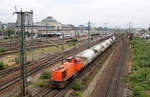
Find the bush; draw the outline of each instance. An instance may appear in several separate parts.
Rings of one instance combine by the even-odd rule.
[[[150,47],[149,43],[148,43],[144,40],[137,37],[134,37],[134,39],[130,41],[131,48],[131,52],[132,66],[131,70],[132,70],[130,74],[128,76],[130,83],[131,88],[133,92],[133,96],[136,97],[149,97],[150,93],[146,94],[145,93],[144,91],[150,91],[150,59],[149,61],[150,57]]]
[[[46,71],[42,73],[41,78],[44,79],[48,79],[50,75],[50,72],[48,71]]]
[[[81,97],[82,97],[81,93],[79,92],[75,92],[75,95]]]
[[[77,41],[78,43],[78,39],[74,38],[72,39],[68,42],[70,46],[75,46],[76,44]]]
[[[73,38],[68,42],[73,42],[71,43],[75,42],[78,42],[78,39],[74,38]]]
[[[0,52],[5,52],[6,51],[5,48],[0,48]]]
[[[72,89],[73,88],[75,90],[80,90],[82,88],[81,85],[81,81],[79,80],[75,80],[73,83]]]
[[[75,41],[74,43],[73,41],[72,45],[76,45]]]
[[[42,80],[40,80],[35,84],[39,87],[44,87],[44,81]]]
[[[0,62],[0,69],[3,69],[5,66],[3,62]]]
[[[75,46],[76,44],[74,41],[73,43],[69,43],[69,46]]]

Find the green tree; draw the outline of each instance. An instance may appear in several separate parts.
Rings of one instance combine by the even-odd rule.
[[[6,32],[8,37],[10,37],[13,33],[14,35],[14,31],[12,29],[8,29]]]
[[[3,24],[2,26],[2,28],[1,32],[4,37],[4,35],[5,29]]]
[[[34,34],[32,32],[31,34],[28,30],[27,32],[26,30],[25,35],[29,37]]]
[[[150,26],[148,29],[149,33],[150,31]]]

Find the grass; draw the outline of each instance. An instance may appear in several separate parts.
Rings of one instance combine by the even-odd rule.
[[[43,41],[41,39],[37,39],[34,41],[41,42]]]
[[[75,46],[76,44],[74,41],[73,43],[69,43],[69,46]]]
[[[75,80],[73,83],[72,89],[73,88],[75,90],[80,90],[82,88],[81,81],[79,80]]]
[[[82,96],[81,92],[75,92],[75,95],[79,97],[83,97]]]
[[[26,55],[29,56],[33,53],[40,53],[45,52],[56,51],[60,51],[61,50],[61,46],[60,45],[57,47],[55,46],[43,48],[36,49],[33,51],[28,51],[27,50]],[[69,44],[64,44],[64,48],[68,48],[71,47]],[[5,49],[1,48],[0,47],[0,52],[5,52]],[[11,57],[14,57],[19,56],[18,52],[17,54],[15,54]],[[18,61],[16,60],[17,65],[18,63]],[[5,64],[6,64],[6,63],[5,62]]]
[[[76,38],[74,38],[69,41],[71,42],[78,42],[78,39]]]
[[[78,39],[74,38],[69,41],[69,46],[75,46],[78,41]]]
[[[2,62],[0,62],[0,69],[4,69],[5,68],[5,64]]]
[[[139,38],[138,37],[134,37],[134,39],[130,41],[131,49],[131,57],[132,65],[131,72],[128,76],[130,89],[133,91],[133,96],[136,97],[150,97],[150,59],[149,61],[150,57],[150,44],[146,42],[146,41]],[[148,91],[146,94],[145,91]]]
[[[51,44],[53,43],[49,41],[46,43]]]
[[[0,48],[0,52],[5,52],[7,50],[4,48]]]
[[[36,85],[39,87],[44,87],[44,81],[42,80],[38,80],[40,81],[37,81]]]
[[[42,73],[41,78],[44,79],[48,79],[50,76],[50,72],[48,71],[46,71]]]
[[[61,46],[55,47],[57,46],[51,46],[53,47],[40,48],[33,51],[27,52],[27,55],[31,55],[33,53],[39,53],[52,51],[56,51],[61,50]],[[67,48],[71,46],[68,44],[64,44],[64,48]]]
[[[19,94],[20,96],[20,92],[18,91],[14,93],[13,93],[7,96],[10,97],[20,97]]]

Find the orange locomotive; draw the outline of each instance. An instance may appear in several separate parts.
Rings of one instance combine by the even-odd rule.
[[[115,41],[115,37],[114,36],[94,46],[89,49],[87,49],[81,52],[74,57],[71,57],[65,60],[67,61],[63,62],[65,63],[61,65],[55,69],[54,68],[51,72],[51,77],[50,86],[54,88],[64,88],[66,84],[77,76],[80,70],[81,70],[94,60],[95,58],[103,52]]]
[[[82,68],[86,62],[83,58],[75,58],[71,57],[67,59],[66,59],[63,65],[61,65],[55,69],[53,70],[52,70],[51,74],[51,78],[52,82],[51,80],[50,83],[51,87],[56,88],[63,88],[65,87],[65,83],[66,84],[73,79],[75,78],[73,77],[76,77],[78,73]],[[84,60],[81,60],[82,59]]]

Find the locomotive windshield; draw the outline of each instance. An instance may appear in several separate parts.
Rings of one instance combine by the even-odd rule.
[[[66,62],[72,62],[72,59],[66,59]]]

